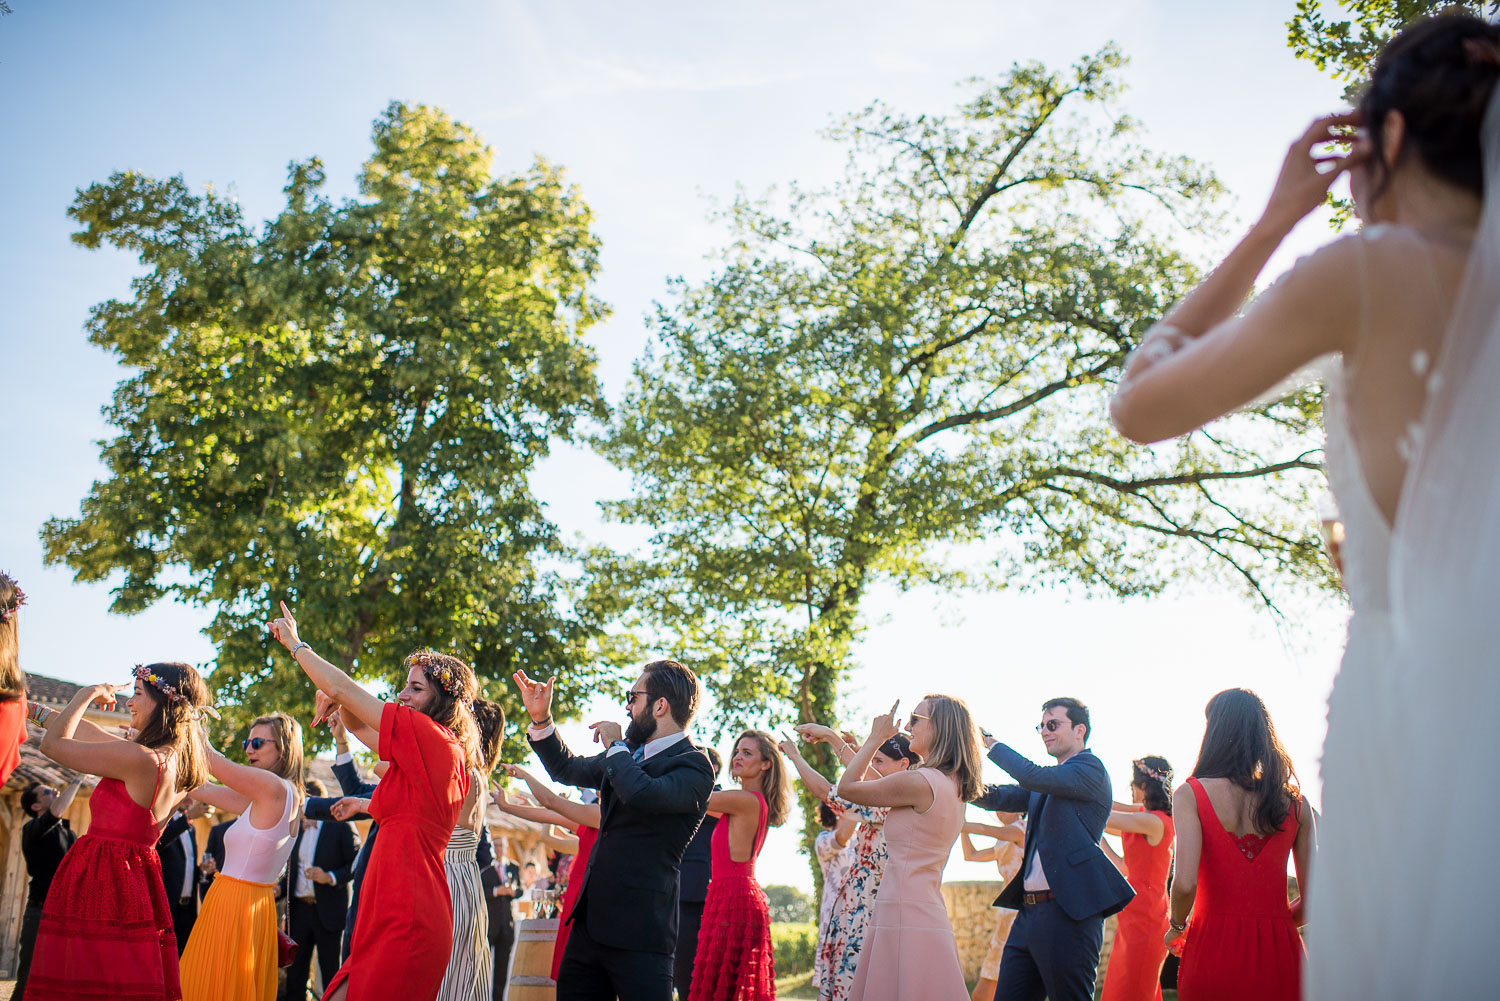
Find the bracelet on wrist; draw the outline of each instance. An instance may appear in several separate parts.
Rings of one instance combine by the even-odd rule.
[[[27,715],[28,720],[40,728],[46,728],[46,722],[51,716],[55,714],[53,710],[34,702],[28,702]]]
[[[310,644],[305,641],[299,641],[289,652],[291,657],[295,662],[297,653],[304,648],[310,648]]]
[[[535,728],[543,728],[553,724],[553,719],[549,712],[549,714],[543,721],[537,721],[533,720],[532,726]]]
[[[1188,923],[1185,921],[1180,924],[1175,921],[1169,916],[1169,927],[1174,931],[1180,933],[1185,932]]]

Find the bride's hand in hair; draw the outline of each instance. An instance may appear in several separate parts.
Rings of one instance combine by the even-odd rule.
[[[1281,231],[1289,230],[1304,217],[1324,203],[1330,187],[1342,173],[1368,157],[1371,149],[1367,140],[1356,139],[1349,134],[1349,129],[1360,124],[1360,117],[1356,112],[1318,118],[1289,148],[1261,219],[1262,224]],[[1346,148],[1341,152],[1333,151],[1336,146]]]

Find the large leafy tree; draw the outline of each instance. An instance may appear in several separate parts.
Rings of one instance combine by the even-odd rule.
[[[393,104],[377,119],[357,198],[335,202],[320,191],[325,179],[318,159],[291,164],[284,211],[256,230],[231,197],[191,191],[180,176],[163,180],[123,172],[81,191],[70,209],[84,247],[110,245],[137,255],[143,268],[128,299],[95,307],[88,335],[130,369],[106,413],[120,435],[102,445],[108,476],[90,489],[78,517],[52,520],[43,529],[47,555],[90,582],[118,575],[112,610],[133,613],[166,596],[210,607],[217,660],[211,679],[234,724],[264,709],[306,710],[312,693],[298,669],[270,651],[261,625],[282,595],[292,598],[306,635],[329,659],[370,680],[394,680],[402,655],[424,644],[470,657],[495,697],[506,694],[505,678],[518,664],[545,672],[577,663],[596,630],[597,610],[575,598],[566,552],[528,487],[528,476],[555,436],[570,434],[579,416],[603,414],[584,331],[605,313],[591,291],[599,252],[586,205],[557,168],[539,160],[518,176],[492,177],[490,151],[472,131],[434,108]]]
[[[1134,122],[1113,112],[1122,58],[1108,48],[1064,72],[1022,64],[948,114],[910,117],[876,104],[831,131],[850,152],[846,177],[827,192],[792,190],[783,204],[741,199],[724,213],[732,238],[713,277],[659,308],[653,351],[640,364],[603,448],[635,478],[633,494],[610,505],[614,516],[652,529],[651,553],[613,563],[614,580],[640,597],[637,612],[694,654],[714,685],[727,721],[773,717],[832,722],[840,676],[849,669],[862,601],[874,582],[1040,586],[1066,580],[1121,595],[1154,593],[1182,574],[1226,574],[1268,603],[1285,586],[1329,584],[1309,498],[1321,485],[1317,397],[1305,394],[1232,417],[1181,440],[1146,449],[1126,442],[1108,425],[1107,402],[1123,360],[1149,327],[1199,276],[1177,241],[1212,226],[1220,186],[1206,169],[1141,147]]]
[[[1480,0],[1351,0],[1337,5],[1336,12],[1331,17],[1324,8],[1334,7],[1323,0],[1297,0],[1295,12],[1288,24],[1288,43],[1298,57],[1307,59],[1346,85],[1346,97],[1353,101],[1365,81],[1381,48],[1402,28],[1416,19],[1450,9],[1467,11],[1493,20],[1500,12],[1500,2]]]

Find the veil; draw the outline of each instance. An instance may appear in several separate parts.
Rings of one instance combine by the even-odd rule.
[[[1495,860],[1496,839],[1500,836],[1500,798],[1495,791],[1500,704],[1500,466],[1500,90],[1489,101],[1481,136],[1485,181],[1483,206],[1467,269],[1428,396],[1421,440],[1404,482],[1393,537],[1390,563],[1391,625],[1407,728],[1384,739],[1405,739],[1421,788],[1392,789],[1416,822],[1410,873],[1386,873],[1387,878],[1416,881],[1419,913],[1407,915],[1426,996],[1486,997],[1494,988],[1495,909],[1500,905],[1500,865]]]

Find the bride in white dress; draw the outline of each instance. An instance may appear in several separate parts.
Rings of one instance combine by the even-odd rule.
[[[1127,366],[1111,408],[1120,433],[1144,443],[1182,435],[1255,400],[1311,361],[1333,355],[1325,420],[1327,472],[1346,530],[1342,567],[1354,612],[1341,671],[1332,696],[1322,769],[1324,816],[1307,898],[1309,953],[1306,994],[1313,999],[1475,998],[1500,994],[1495,948],[1500,928],[1499,796],[1494,790],[1500,683],[1500,318],[1500,101],[1492,100],[1500,74],[1500,29],[1468,15],[1447,16],[1415,24],[1385,48],[1357,112],[1318,120],[1290,149],[1264,215],[1217,269],[1150,332]],[[1363,228],[1305,258],[1240,313],[1259,271],[1295,224],[1322,202],[1334,179],[1347,171]],[[1329,144],[1352,125],[1360,131],[1345,152]]]

